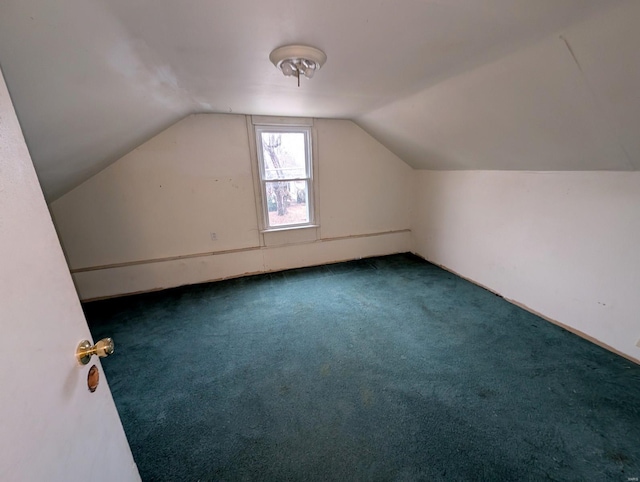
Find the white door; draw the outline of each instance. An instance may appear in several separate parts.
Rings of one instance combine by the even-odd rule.
[[[101,367],[95,356],[87,366],[79,366],[74,354],[78,341],[91,338],[76,293],[3,78],[0,71],[0,481],[15,482],[45,481],[68,482],[84,480],[129,482],[140,480],[118,415]],[[100,371],[100,383],[93,394],[87,387],[87,371],[95,363]]]

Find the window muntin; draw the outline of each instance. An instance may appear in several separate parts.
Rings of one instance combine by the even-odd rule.
[[[313,224],[313,174],[311,154],[311,131],[310,127],[272,126],[256,126],[256,144],[258,153],[259,171],[265,227],[267,230],[297,227]]]

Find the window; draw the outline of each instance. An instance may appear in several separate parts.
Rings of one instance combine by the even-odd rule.
[[[311,127],[302,126],[255,126],[259,177],[265,230],[310,226],[314,224],[313,187],[313,174],[311,142]]]

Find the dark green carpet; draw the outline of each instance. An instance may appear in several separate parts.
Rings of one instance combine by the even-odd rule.
[[[117,352],[103,364],[143,481],[275,480],[512,481],[541,480],[625,481],[640,476],[640,367],[522,310],[487,291],[411,255],[398,255],[238,279],[86,304],[85,309],[94,337],[113,336]]]

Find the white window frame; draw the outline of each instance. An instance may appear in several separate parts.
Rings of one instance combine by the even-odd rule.
[[[298,122],[292,118],[254,118],[252,122],[253,131],[251,147],[256,160],[255,179],[259,187],[256,192],[260,198],[257,206],[261,219],[261,233],[266,233],[318,227],[318,223],[316,189],[317,173],[314,160],[313,125],[310,120],[303,119]],[[283,225],[270,226],[268,208],[266,183],[275,181],[265,178],[264,150],[262,144],[262,133],[279,132],[304,133],[305,138],[305,156],[307,177],[285,178],[284,181],[307,181],[307,202],[309,217],[309,222]]]

